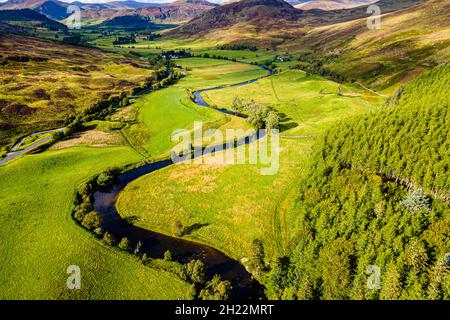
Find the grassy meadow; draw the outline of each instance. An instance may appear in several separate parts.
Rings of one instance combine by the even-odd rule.
[[[353,86],[343,85],[316,76],[308,75],[301,71],[291,70],[274,75],[247,86],[231,88],[208,92],[208,97],[211,102],[223,108],[230,108],[235,96],[247,100],[252,99],[265,105],[269,105],[279,112],[284,120],[280,129],[282,135],[306,135],[319,134],[334,121],[350,115],[355,115],[369,110],[382,102],[381,98]]]
[[[185,90],[190,89],[230,84],[251,79],[267,73],[255,66],[218,60],[195,58],[179,62],[187,67],[189,75],[175,86],[154,92],[137,100],[135,104],[119,110],[106,121],[93,121],[85,124],[87,129],[53,145],[49,150],[33,155],[26,155],[0,168],[0,186],[3,192],[0,201],[1,241],[1,254],[5,259],[0,276],[4,289],[0,298],[48,299],[190,299],[194,296],[191,286],[174,275],[151,267],[145,267],[134,258],[114,248],[107,247],[73,222],[70,213],[76,186],[109,167],[119,166],[139,162],[143,156],[127,145],[128,137],[127,130],[121,130],[124,121],[133,120],[138,109],[138,118],[150,129],[149,150],[160,156],[170,147],[170,134],[174,129],[188,127],[196,120],[202,120],[213,126],[224,129],[232,127],[250,128],[243,119],[225,115],[214,110],[194,105]],[[82,289],[77,292],[66,289],[66,268],[71,264],[80,265],[82,274]]]

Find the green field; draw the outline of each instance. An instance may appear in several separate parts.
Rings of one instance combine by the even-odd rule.
[[[126,130],[126,134],[133,143],[139,146],[154,158],[167,157],[170,150],[176,143],[170,140],[171,134],[178,129],[192,129],[194,121],[203,121],[205,126],[225,129],[231,126],[248,127],[244,120],[232,116],[228,116],[211,109],[196,105],[189,97],[187,90],[193,90],[237,83],[245,81],[265,75],[267,72],[256,66],[228,61],[198,58],[190,58],[175,60],[187,69],[187,76],[171,87],[160,90],[136,100],[135,107],[138,111],[138,122]]]
[[[166,272],[145,267],[130,256],[118,250],[105,246],[73,221],[70,215],[70,211],[73,201],[75,187],[93,175],[111,166],[118,166],[136,162],[141,158],[131,148],[123,147],[99,148],[75,147],[57,151],[48,151],[41,154],[28,156],[0,168],[0,187],[2,191],[0,198],[0,225],[2,266],[0,276],[2,287],[0,298],[5,299],[161,299],[192,298],[190,286],[173,275]],[[81,290],[68,290],[66,286],[66,268],[70,265],[78,265],[81,269]]]
[[[251,252],[251,243],[253,239],[262,239],[270,258],[284,254],[295,229],[285,223],[290,212],[304,166],[308,163],[315,138],[301,139],[292,139],[297,135],[319,135],[336,121],[352,115],[357,115],[372,110],[380,100],[372,95],[352,87],[342,86],[341,93],[337,92],[338,84],[321,78],[307,76],[301,71],[288,71],[246,86],[229,88],[208,92],[208,97],[219,107],[228,107],[235,95],[244,98],[252,98],[273,107],[287,116],[286,129],[282,134],[293,137],[281,139],[280,171],[274,176],[260,176],[259,166],[249,164],[224,166],[216,165],[176,165],[140,178],[129,185],[120,196],[118,202],[118,209],[123,216],[133,216],[138,218],[138,225],[154,230],[170,234],[173,222],[179,220],[185,226],[199,224],[204,226],[184,237],[206,243],[223,251],[238,259],[249,256]]]
[[[207,97],[215,104],[224,108],[229,108],[235,96],[245,99],[251,99],[273,107],[279,112],[286,115],[282,133],[286,135],[299,135],[318,134],[328,127],[332,121],[367,111],[372,107],[381,103],[382,99],[370,93],[354,87],[340,84],[315,76],[310,76],[301,71],[287,71],[262,80],[247,86],[232,88],[209,92]]]
[[[0,62],[2,69],[0,80],[0,157],[20,137],[33,132],[61,127],[66,119],[71,116],[79,115],[91,107],[100,100],[105,100],[122,92],[130,94],[133,88],[142,85],[146,79],[154,74],[146,61],[125,57],[121,54],[106,53],[97,49],[63,44],[41,39],[16,35],[9,37],[1,37],[0,42],[1,49]]]

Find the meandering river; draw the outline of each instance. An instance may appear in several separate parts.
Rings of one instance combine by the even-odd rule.
[[[162,258],[165,251],[170,250],[174,260],[184,263],[194,258],[202,260],[205,265],[208,277],[218,274],[224,280],[230,281],[232,286],[230,299],[264,299],[264,289],[251,275],[240,262],[233,259],[216,249],[209,246],[155,232],[138,227],[123,219],[118,213],[115,206],[118,195],[129,183],[142,176],[174,164],[170,159],[144,165],[121,174],[117,177],[117,181],[109,191],[99,191],[94,194],[94,209],[102,216],[102,229],[120,237],[126,237],[133,242],[142,241],[143,245],[142,250],[149,256],[155,258]],[[255,79],[228,86],[215,87],[194,92],[195,102],[201,106],[210,107],[201,96],[202,92],[221,89],[227,87],[234,87],[246,85],[268,76],[272,75],[272,71],[260,65],[265,70],[270,71],[268,75]],[[229,110],[221,109],[216,110],[229,114]],[[243,142],[248,143],[251,139],[245,138]]]

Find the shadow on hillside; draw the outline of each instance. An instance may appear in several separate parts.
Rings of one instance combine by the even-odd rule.
[[[182,236],[188,235],[204,227],[209,225],[209,223],[196,223],[190,226],[185,228],[183,232]]]
[[[286,131],[290,129],[294,128],[298,126],[298,123],[291,121],[293,119],[289,117],[286,114],[278,112],[278,115],[280,119],[279,127],[279,131],[281,132]]]

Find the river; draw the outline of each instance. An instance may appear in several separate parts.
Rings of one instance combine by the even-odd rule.
[[[109,191],[97,191],[94,195],[94,210],[98,212],[102,218],[102,229],[121,238],[125,237],[134,242],[140,241],[143,243],[142,250],[151,258],[162,258],[165,251],[170,250],[174,260],[183,263],[193,259],[201,259],[205,265],[207,277],[211,277],[216,274],[220,275],[222,279],[230,281],[232,288],[230,295],[231,299],[265,299],[263,286],[256,281],[240,262],[209,246],[155,232],[138,227],[123,219],[118,213],[115,206],[118,195],[129,183],[142,176],[169,166],[173,164],[171,159],[143,165],[119,175],[115,184]],[[260,65],[265,70],[270,71],[268,75],[247,81],[228,86],[222,86],[201,90],[194,92],[195,102],[203,107],[211,107],[201,96],[203,92],[221,89],[228,87],[234,87],[246,85],[268,76],[272,75],[272,71]],[[221,109],[215,109],[221,112],[229,114],[229,110]],[[243,142],[248,143],[251,139],[245,138]]]

